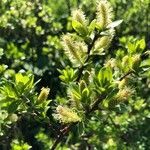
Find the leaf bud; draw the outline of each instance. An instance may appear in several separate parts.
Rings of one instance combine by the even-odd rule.
[[[41,91],[38,97],[38,103],[40,103],[47,99],[48,97],[48,95],[50,91],[50,89],[48,88],[43,87],[41,90]]]

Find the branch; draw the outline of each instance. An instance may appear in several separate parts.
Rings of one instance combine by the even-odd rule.
[[[51,150],[55,150],[55,149],[60,142],[61,140],[62,142],[62,140],[66,134],[70,131],[71,127],[75,124],[71,124],[67,126],[61,130],[60,131],[60,135],[59,133],[58,137],[52,147]]]
[[[135,72],[131,70],[131,71],[128,72],[119,79],[119,81],[121,81],[129,75]]]
[[[67,133],[70,131],[71,127],[77,124],[78,123],[73,123],[75,124],[72,124],[68,126],[67,126],[63,129],[61,131],[59,135],[58,136],[58,137],[52,147],[51,150],[54,150]],[[91,53],[92,47],[93,47],[95,42],[98,38],[99,37],[98,34],[95,34],[95,35],[91,44],[88,44],[88,49],[87,54],[88,56],[86,60],[85,59],[85,64],[89,61],[90,55],[90,51]],[[86,66],[81,66],[83,67],[79,68],[79,74],[77,80],[76,78],[76,82],[80,82],[79,81],[82,75],[83,71],[85,67]],[[94,105],[94,108],[91,109],[90,112],[94,110],[92,109],[95,109],[95,107]],[[100,100],[99,99],[97,103],[99,103]],[[98,104],[94,104],[96,105]]]
[[[92,49],[92,47],[93,47],[95,42],[98,38],[99,37],[98,34],[95,34],[95,35],[91,44],[88,44],[88,48],[87,55],[88,55],[86,61],[85,59],[85,64],[89,61],[90,57],[90,53]],[[82,65],[80,69],[79,67],[79,74],[77,79],[76,80],[77,83],[80,79],[82,75],[83,71],[85,67],[84,64],[83,67]]]
[[[81,66],[83,67],[79,68],[79,72],[78,77],[76,80],[76,82],[80,82],[79,81],[82,75],[83,71],[85,67],[86,66]]]
[[[90,109],[86,111],[85,115],[88,115],[92,112],[98,109],[99,107],[99,103],[100,103],[105,99],[107,95],[106,94],[102,94],[92,105]]]

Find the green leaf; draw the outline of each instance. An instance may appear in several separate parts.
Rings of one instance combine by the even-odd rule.
[[[146,46],[145,40],[143,39],[139,41],[140,47],[140,48],[144,50]]]
[[[111,23],[106,27],[108,28],[114,28],[121,24],[123,21],[124,20],[118,20],[116,21],[115,21]]]
[[[146,46],[146,44],[144,39],[140,39],[142,40],[137,41],[136,46],[137,52],[138,52],[142,53]]]
[[[29,77],[27,76],[23,76],[23,74],[19,73],[15,75],[15,78],[16,84],[23,83],[24,85],[29,81]]]
[[[78,133],[80,137],[83,133],[84,131],[85,126],[84,128],[84,123],[83,122],[79,122],[77,126],[78,128]]]
[[[59,77],[63,82],[68,83],[69,83],[75,80],[77,76],[76,71],[74,69],[67,67],[66,68],[62,70],[58,70],[61,74]]]
[[[87,86],[84,80],[80,80],[82,81],[79,83],[79,89],[81,93]]]
[[[90,24],[88,28],[89,34],[91,34],[94,30],[96,26],[96,20],[94,19]]]
[[[130,43],[129,42],[127,46],[128,47],[128,51],[131,55],[132,54],[136,52],[136,49],[135,44]]]
[[[20,73],[18,73],[15,75],[15,79],[16,87],[18,91],[24,93],[22,92],[29,91],[33,88],[34,84],[34,76],[32,75],[24,75]]]
[[[84,97],[88,97],[90,93],[88,88],[85,88],[82,92],[82,96]]]
[[[106,91],[107,90],[112,89],[112,84],[113,76],[112,71],[110,67],[105,67],[101,68],[99,72],[95,74],[97,75],[94,77],[94,81],[95,89],[98,93],[102,93]]]
[[[141,67],[145,68],[150,67],[150,59],[147,59],[143,61],[142,62],[140,66]]]
[[[21,101],[17,101],[19,100],[12,102],[8,107],[8,112],[10,113],[14,113],[18,108],[21,103]]]
[[[141,99],[137,100],[134,104],[134,109],[139,111],[141,109],[145,107],[146,106],[146,102],[145,104],[143,99]]]
[[[72,93],[73,93],[73,97],[74,97],[79,100],[80,98],[81,100],[81,96],[79,92],[78,94],[78,91],[73,90]]]
[[[34,76],[32,74],[30,77],[29,75],[29,80],[25,85],[25,87],[30,88],[34,87],[33,86],[34,80]]]
[[[76,32],[80,35],[84,37],[88,34],[86,27],[85,27],[79,22],[75,20],[72,21],[72,26]]]
[[[98,77],[100,81],[102,84],[102,85],[106,85],[108,83],[106,82],[110,82],[112,79],[112,72],[110,68],[109,67],[105,68],[107,67],[103,67],[100,71],[98,75]]]

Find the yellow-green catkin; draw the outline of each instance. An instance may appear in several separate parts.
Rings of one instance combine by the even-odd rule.
[[[106,35],[99,38],[98,39],[95,43],[94,48],[94,49],[99,50],[104,49],[108,49],[114,36],[115,31],[112,29],[111,31],[110,29],[109,35],[106,36]]]
[[[86,47],[85,43],[81,42],[76,42],[72,39],[72,35],[70,34],[66,34],[68,35],[64,35],[62,38],[62,45],[64,48],[66,54],[70,59],[73,63],[74,64],[78,63],[82,65],[83,65],[85,58],[85,54],[87,50],[87,45]]]
[[[80,9],[76,9],[78,10],[74,10],[72,13],[72,19],[77,21],[83,25],[86,26],[87,25],[87,21],[85,17],[84,12]]]
[[[71,109],[66,107],[64,107],[59,105],[56,109],[57,113],[58,114],[55,114],[56,119],[60,120],[60,122],[65,123],[80,122],[81,120],[81,118],[77,115],[78,114]]]
[[[115,106],[121,102],[123,102],[127,100],[132,96],[133,92],[133,90],[128,87],[123,87],[125,88],[121,87],[122,88],[118,90],[120,91],[116,94],[116,96],[111,99],[108,103],[108,107],[110,108],[114,108]]]
[[[121,89],[122,89],[127,85],[128,79],[127,77],[118,82],[118,88]]]
[[[101,29],[106,28],[108,24],[112,22],[112,8],[110,4],[107,0],[102,0],[98,2],[97,5],[97,21],[98,25]]]
[[[123,57],[122,62],[122,66],[126,66],[124,65],[129,64],[129,56],[127,55]]]
[[[65,34],[67,35],[63,35],[62,38],[62,44],[64,48],[67,52],[74,51],[75,47],[74,46],[74,40],[73,42],[72,38],[70,34]]]
[[[38,103],[40,103],[47,99],[48,97],[48,95],[50,91],[50,89],[48,88],[43,87],[41,90],[41,91],[38,97]]]
[[[119,91],[116,96],[116,99],[119,101],[123,101],[127,100],[132,96],[133,92],[133,90],[131,88],[127,87],[124,88],[119,90]]]

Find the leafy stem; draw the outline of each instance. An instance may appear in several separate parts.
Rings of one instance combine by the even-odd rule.
[[[61,130],[59,135],[58,136],[58,137],[52,147],[51,150],[54,150],[57,146],[62,140],[67,133],[71,130],[72,126],[74,126],[78,123],[76,122],[77,123],[73,123],[65,127]],[[85,111],[85,116],[89,116],[89,114],[90,114],[96,110],[97,110],[100,108],[98,107],[101,102],[106,98],[107,94],[105,93],[104,93],[100,95],[95,102],[94,102],[90,108]],[[133,73],[135,72],[132,71],[130,71],[128,72],[119,79],[119,81],[123,80],[124,78]],[[84,66],[82,70],[82,71],[84,70]],[[112,121],[113,121],[111,117],[110,119]],[[116,126],[118,125],[113,124]],[[81,74],[82,76],[82,73]]]
[[[54,150],[57,146],[62,140],[65,135],[70,131],[71,127],[77,124],[78,123],[75,123],[71,124],[65,127],[65,128],[61,130],[59,135],[58,136],[58,137],[52,147],[51,150]],[[95,42],[98,38],[99,37],[98,34],[95,34],[95,35],[91,43],[89,45],[88,43],[88,47],[87,56],[88,54],[86,61],[85,59],[85,64],[89,61],[90,57],[90,53],[93,47]],[[80,82],[79,81],[81,78],[83,71],[86,66],[87,65],[84,65],[80,67],[79,70],[78,79],[77,77],[76,82]],[[95,108],[95,107],[99,101],[92,107],[94,108],[91,108],[89,112],[92,112]]]

